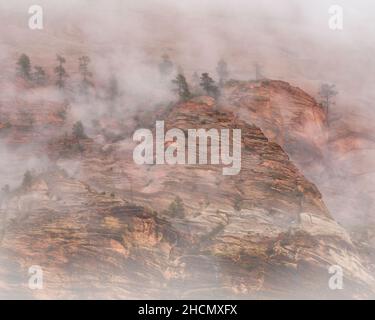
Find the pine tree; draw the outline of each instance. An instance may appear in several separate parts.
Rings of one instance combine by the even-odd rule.
[[[87,95],[89,87],[91,87],[94,85],[93,84],[91,80],[92,76],[92,74],[89,70],[89,67],[88,67],[91,60],[90,59],[88,56],[83,56],[79,58],[79,70],[82,77],[81,86],[82,92]]]
[[[22,54],[19,58],[17,62],[17,74],[21,77],[26,80],[30,80],[31,78],[31,64],[30,59],[26,54]]]
[[[214,80],[210,77],[208,73],[203,73],[200,80],[201,80],[200,84],[202,88],[206,91],[207,94],[215,98],[218,98],[220,94],[219,89],[216,85]]]
[[[84,128],[84,127],[81,121],[77,121],[73,126],[73,136],[78,139],[83,139],[87,138]]]
[[[35,70],[32,75],[32,79],[35,84],[38,85],[45,85],[47,81],[47,77],[46,73],[42,67],[40,66],[35,66],[34,69]]]
[[[182,101],[186,101],[190,99],[191,97],[191,92],[190,92],[188,84],[185,77],[181,74],[178,74],[175,80],[172,80],[172,82],[176,87],[174,90],[179,96]]]
[[[30,171],[28,170],[27,170],[24,175],[22,185],[23,187],[28,188],[32,185],[33,177]]]
[[[65,87],[65,81],[67,77],[69,77],[63,65],[64,65],[66,61],[65,58],[59,55],[57,55],[58,66],[55,67],[55,73],[57,77],[56,86],[60,88],[61,89]]]

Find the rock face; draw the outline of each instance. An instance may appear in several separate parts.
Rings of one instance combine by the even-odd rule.
[[[135,144],[129,139],[107,144],[99,137],[86,141],[82,152],[68,159],[59,157],[48,171],[34,178],[31,185],[25,186],[3,197],[1,211],[4,226],[0,248],[0,292],[5,296],[16,294],[20,296],[40,298],[90,297],[109,298],[331,298],[368,298],[374,295],[374,282],[346,231],[332,219],[317,188],[304,177],[277,142],[290,141],[293,131],[280,140],[276,133],[273,140],[267,138],[254,120],[252,125],[229,111],[231,105],[218,105],[210,97],[201,97],[175,106],[158,115],[158,120],[165,120],[166,129],[221,128],[242,129],[242,169],[237,176],[222,176],[222,165],[135,165],[131,155]],[[32,264],[43,267],[45,290],[33,291],[27,289],[27,271]],[[343,268],[345,290],[330,290],[328,267],[338,265]],[[174,216],[169,208],[177,196],[182,200],[184,215]],[[60,154],[61,145],[55,143],[49,150],[51,155]],[[309,138],[301,133],[294,141],[297,147],[300,140]],[[308,119],[301,116],[301,131]],[[315,116],[324,119],[317,109]]]
[[[287,153],[305,176],[316,185],[322,194],[329,210],[335,219],[350,229],[353,225],[366,226],[375,222],[372,213],[375,207],[375,191],[373,186],[375,159],[374,131],[372,121],[352,112],[340,110],[340,106],[332,107],[328,117],[316,100],[302,90],[283,81],[266,80],[245,82],[235,81],[229,82],[223,91],[228,108],[246,122],[256,124],[270,140],[278,143]]]

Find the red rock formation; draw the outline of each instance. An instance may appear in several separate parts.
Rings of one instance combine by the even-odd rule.
[[[259,128],[240,119],[232,113],[224,110],[230,106],[217,106],[211,98],[201,98],[173,107],[163,115],[167,128],[236,128],[242,130],[242,170],[238,176],[223,176],[221,165],[136,166],[132,160],[133,141],[124,140],[108,145],[87,141],[88,145],[80,155],[59,158],[55,164],[67,170],[68,175],[54,169],[37,177],[30,188],[13,192],[7,199],[2,211],[6,226],[0,249],[2,262],[0,286],[5,295],[10,294],[15,286],[24,294],[40,298],[53,297],[150,298],[170,297],[177,298],[227,298],[336,297],[367,298],[373,295],[374,282],[346,231],[332,219],[316,187],[304,178],[280,146],[266,137]],[[25,284],[27,270],[30,265],[41,265],[45,271],[45,290],[30,293]],[[328,288],[328,268],[332,265],[341,265],[345,275],[345,290],[333,291]],[[171,217],[167,208],[177,195],[184,202],[185,218]],[[58,150],[62,145],[54,145]]]

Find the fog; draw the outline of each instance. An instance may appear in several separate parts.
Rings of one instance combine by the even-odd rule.
[[[339,91],[333,111],[342,116],[350,115],[349,122],[357,121],[354,129],[373,133],[372,126],[375,115],[373,110],[375,66],[373,59],[375,46],[373,40],[375,5],[373,1],[324,1],[304,2],[293,0],[275,2],[270,0],[256,1],[192,0],[88,1],[37,1],[44,9],[44,30],[32,30],[28,28],[28,9],[35,1],[10,1],[0,0],[0,19],[2,26],[2,38],[0,42],[0,62],[2,67],[0,96],[3,103],[24,94],[6,81],[14,76],[14,65],[19,54],[28,53],[34,65],[43,65],[49,74],[53,74],[56,52],[67,57],[66,67],[70,77],[71,88],[79,81],[77,58],[85,53],[91,57],[90,68],[97,86],[105,86],[113,75],[119,82],[121,94],[120,105],[126,105],[126,111],[120,108],[118,116],[131,115],[139,108],[145,108],[150,111],[173,98],[168,87],[161,81],[157,66],[163,53],[170,56],[176,68],[181,67],[188,78],[195,72],[207,71],[215,75],[215,67],[219,59],[224,59],[228,62],[232,78],[245,80],[254,79],[254,63],[260,63],[265,76],[272,79],[282,79],[302,88],[315,97],[321,82],[334,83]],[[107,113],[106,107],[101,98],[86,102],[76,97],[71,103],[74,118],[81,119],[89,128],[94,117]],[[344,11],[343,30],[332,30],[328,27],[329,7],[334,4],[343,6]],[[354,167],[372,166],[375,154],[369,150],[363,152],[359,158],[354,156],[345,163],[344,174]],[[347,186],[347,195],[358,193],[358,188],[371,192],[371,180],[366,179],[365,185]],[[53,90],[44,94],[49,100],[61,102],[62,98]],[[342,182],[317,180],[318,186],[320,182],[331,188],[338,188]],[[335,155],[326,154],[336,162]],[[7,162],[7,157],[3,157],[2,162]]]
[[[74,121],[82,121],[91,139],[99,141],[98,127],[94,122],[101,118],[110,123],[110,115],[131,132],[137,127],[135,116],[141,112],[140,117],[157,112],[175,99],[170,87],[170,81],[162,78],[158,69],[162,56],[167,53],[174,65],[174,73],[181,69],[189,81],[194,73],[210,72],[216,80],[216,68],[218,60],[223,59],[228,63],[231,79],[255,80],[255,64],[259,63],[266,78],[285,80],[316,97],[321,83],[334,83],[339,93],[331,111],[341,121],[331,128],[330,136],[335,136],[343,126],[368,137],[360,150],[355,150],[346,154],[338,154],[328,146],[323,146],[325,160],[330,164],[319,177],[311,176],[300,168],[310,181],[315,182],[334,219],[348,226],[375,222],[372,212],[375,208],[375,191],[373,184],[375,162],[374,131],[375,112],[373,106],[375,95],[375,44],[373,40],[375,24],[375,2],[368,0],[307,1],[291,0],[107,0],[37,0],[0,0],[0,22],[2,28],[0,42],[0,118],[25,111],[36,119],[32,131],[26,133],[31,140],[22,140],[18,134],[0,136],[0,190],[7,183],[13,191],[20,186],[26,169],[36,173],[45,171],[52,163],[38,146],[54,138],[52,129],[43,137],[45,127],[56,126],[56,136],[71,131]],[[23,53],[29,56],[33,65],[43,66],[49,77],[48,84],[42,88],[31,87],[27,91],[14,74],[18,56]],[[79,93],[80,77],[77,59],[83,55],[90,56],[89,71],[93,73],[94,92],[89,97]],[[63,95],[54,84],[54,69],[56,65],[56,54],[64,55],[69,76]],[[29,7],[36,4],[43,6],[44,30],[32,30],[28,28]],[[331,30],[328,25],[330,5],[343,6],[343,30]],[[60,160],[59,165],[70,176],[80,176],[82,163],[78,158]],[[113,77],[118,81],[119,93],[114,110],[108,110],[108,86]],[[69,105],[67,123],[59,126],[55,115],[50,113],[47,102],[58,109],[67,104],[67,100]],[[42,122],[41,111],[52,124]],[[206,264],[211,268],[217,262],[207,259]]]

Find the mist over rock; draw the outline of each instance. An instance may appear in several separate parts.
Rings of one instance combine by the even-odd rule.
[[[374,298],[375,257],[374,122],[375,80],[372,1],[339,1],[345,9],[344,30],[328,29],[329,5],[325,0],[311,2],[258,0],[240,0],[230,6],[226,0],[204,1],[199,0],[127,1],[120,0],[55,2],[39,0],[45,16],[43,30],[33,30],[28,27],[28,0],[0,1],[0,18],[3,26],[0,53],[0,298],[179,298],[276,298]],[[139,129],[149,130],[155,135],[155,121],[165,121],[166,130],[177,128],[186,134],[189,129],[241,129],[241,169],[238,175],[224,176],[222,164],[192,165],[136,165],[132,156],[136,144],[131,137]],[[29,290],[31,266],[43,268],[45,290]],[[343,290],[331,290],[332,270],[343,270]],[[332,95],[332,99],[322,99],[322,86]],[[164,141],[166,149],[176,142]]]
[[[53,168],[35,177],[30,188],[17,190],[12,193],[2,211],[6,226],[1,244],[2,274],[10,274],[18,280],[12,283],[0,282],[1,290],[6,294],[21,284],[28,267],[37,263],[45,268],[45,289],[31,294],[36,298],[50,297],[83,298],[188,298],[229,297],[236,298],[287,297],[349,297],[366,298],[373,294],[373,280],[346,231],[334,221],[327,209],[316,186],[305,178],[278,144],[269,140],[257,126],[247,123],[208,98],[200,98],[173,106],[162,113],[167,128],[234,128],[242,130],[242,170],[237,176],[223,176],[219,165],[160,165],[136,166],[132,160],[132,149],[125,146],[135,144],[129,139],[121,140],[106,147],[107,153],[94,140],[86,140],[83,153],[56,160],[56,165],[63,169],[76,157],[80,165],[69,175],[62,169]],[[347,289],[345,293],[335,292],[328,288],[329,266],[338,264],[344,269]],[[184,216],[176,217],[171,214],[169,207],[178,195],[184,208]],[[26,289],[19,294],[30,295]]]

